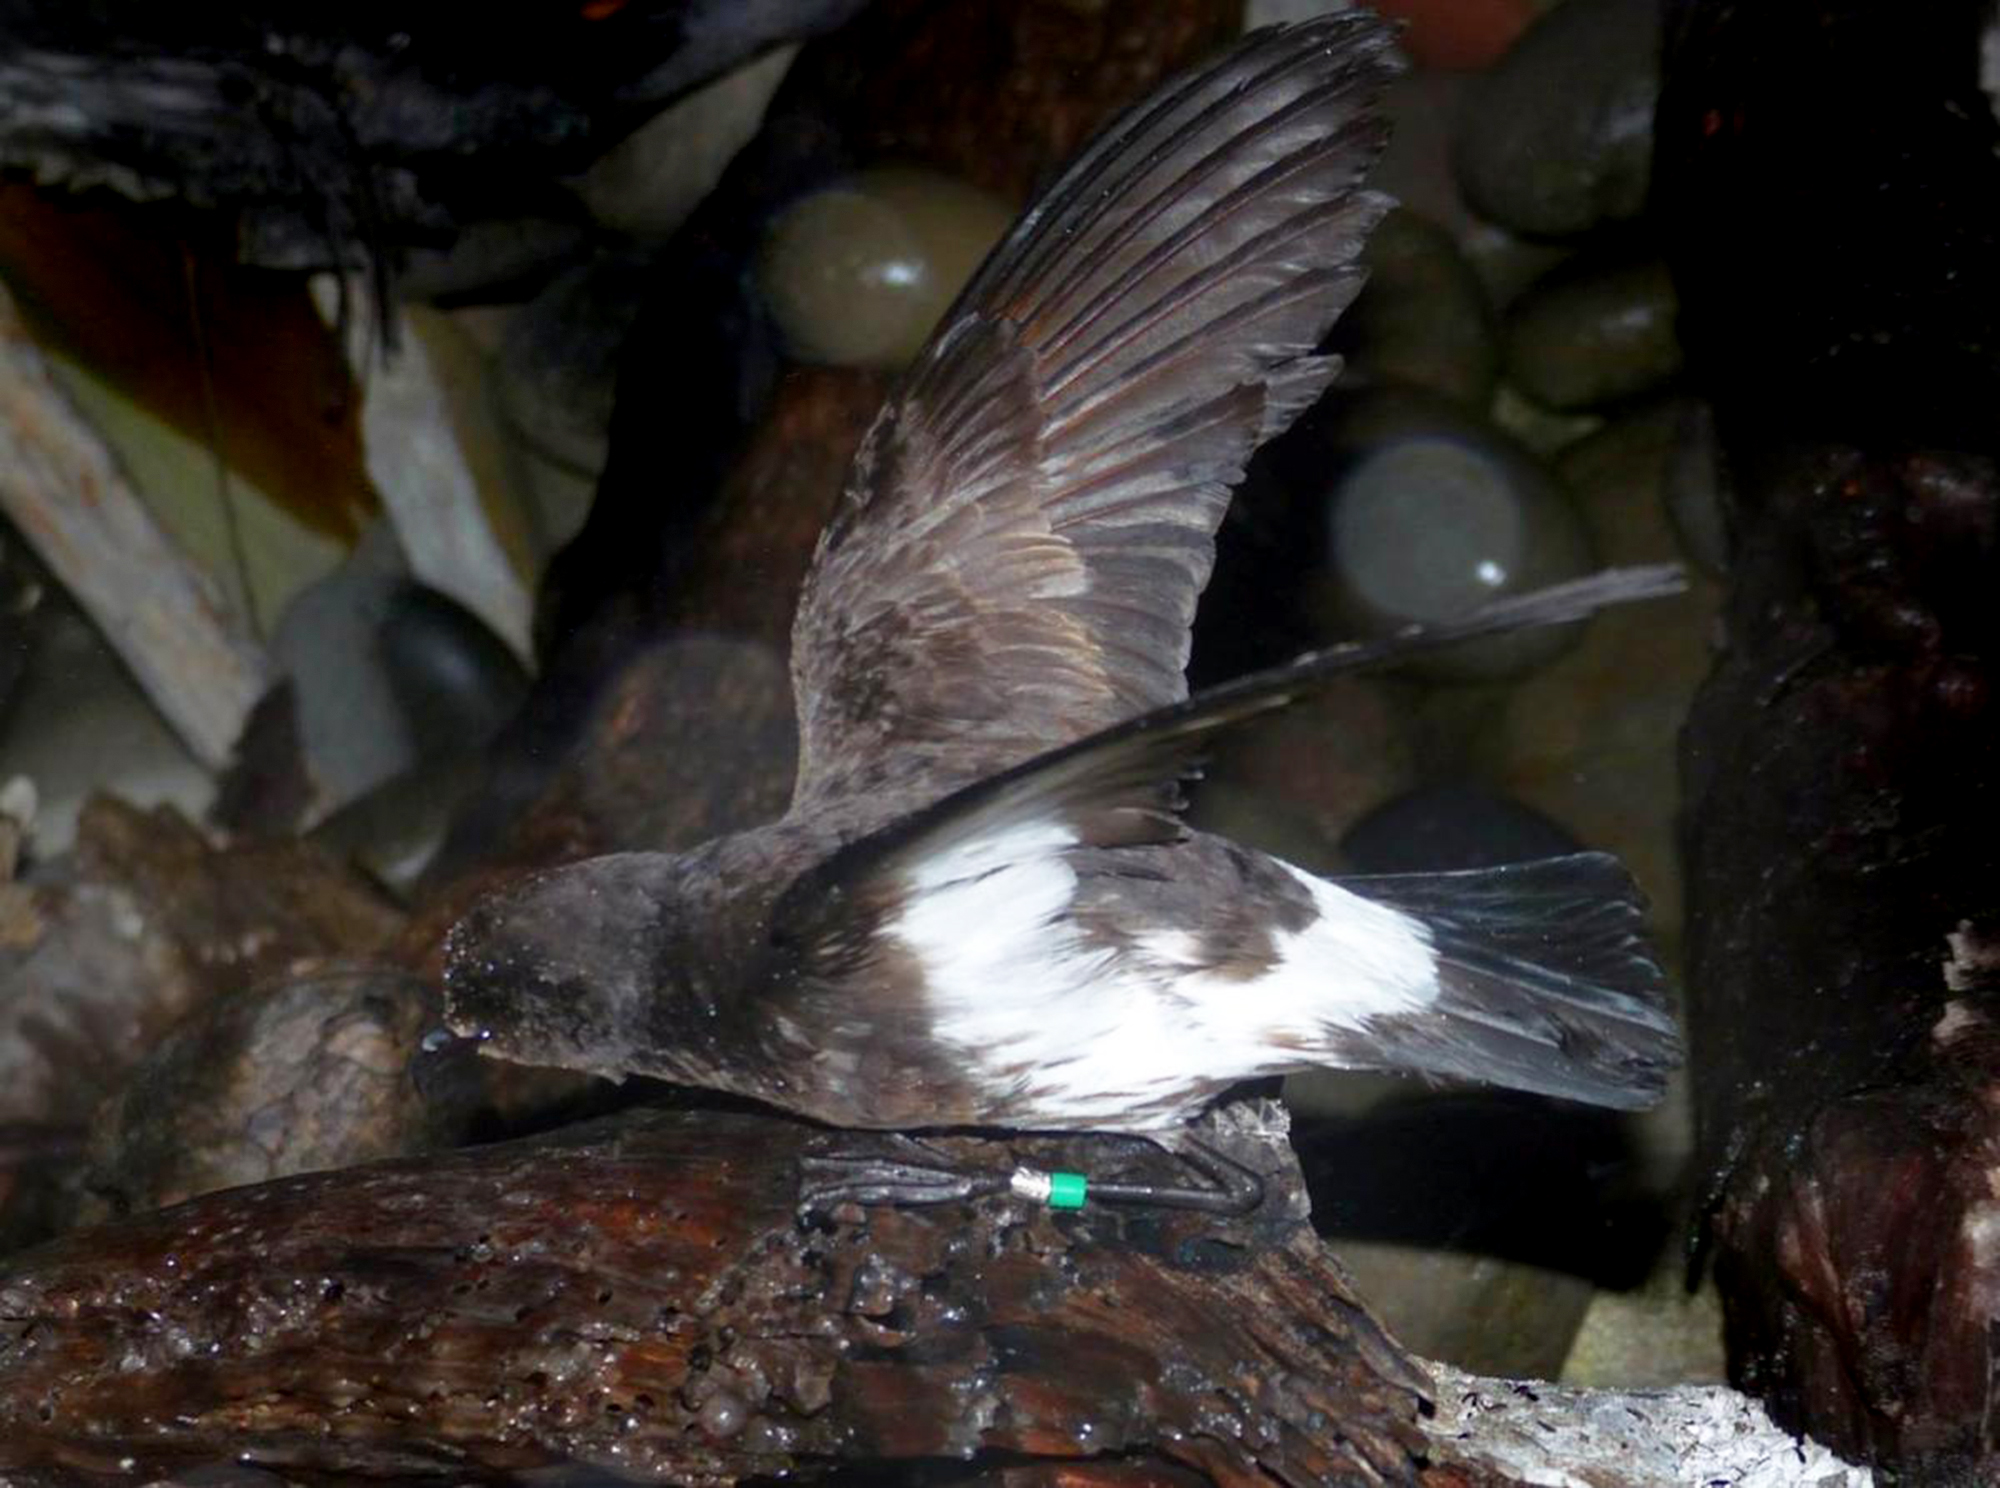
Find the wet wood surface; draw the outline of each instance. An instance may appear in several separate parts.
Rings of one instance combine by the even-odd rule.
[[[1313,1229],[1277,1109],[1248,1104],[1211,1123],[1208,1140],[1264,1177],[1265,1205],[1242,1220],[1096,1207],[1059,1214],[1006,1197],[905,1209],[799,1203],[803,1165],[812,1158],[882,1158],[1004,1172],[1019,1163],[1153,1179],[1182,1177],[1156,1149],[1131,1139],[924,1139],[836,1132],[773,1116],[715,1111],[638,1110],[530,1140],[266,1182],[73,1234],[0,1264],[0,1477],[19,1488],[142,1482],[774,1482],[1015,1488],[1322,1488],[1352,1484],[1500,1488],[1551,1482],[1670,1488],[1689,1482],[1777,1482],[1793,1466],[1822,1488],[1861,1488],[1865,1480],[1773,1428],[1753,1402],[1717,1387],[1619,1393],[1481,1378],[1411,1358],[1383,1333]]]
[[[226,1191],[12,1257],[0,1277],[0,1468],[151,1475],[236,1459],[289,1475],[377,1474],[448,1477],[584,1463],[655,1482],[703,1483],[853,1464],[891,1465],[988,1453],[1156,1463],[1161,1482],[1193,1475],[1218,1483],[1415,1482],[1432,1454],[1418,1424],[1427,1378],[1372,1321],[1307,1223],[1287,1148],[1266,1146],[1273,1201],[1249,1221],[1091,1211],[1059,1217],[1008,1198],[913,1209],[798,1210],[798,1159],[813,1152],[909,1154],[894,1138],[832,1133],[765,1116],[642,1111],[533,1140]],[[1084,1165],[1155,1162],[1132,1144],[947,1141],[932,1153],[987,1168],[1027,1160]]]

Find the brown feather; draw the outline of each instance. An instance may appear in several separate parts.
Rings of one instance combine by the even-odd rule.
[[[1386,135],[1371,105],[1396,65],[1386,29],[1359,11],[1270,32],[1179,81],[1120,120],[1066,172],[981,269],[870,431],[808,578],[794,628],[793,667],[803,743],[794,811],[869,795],[890,815],[1184,696],[1190,623],[1213,562],[1213,535],[1251,453],[1321,392],[1337,365],[1313,350],[1360,285],[1357,251],[1388,202],[1360,186]]]

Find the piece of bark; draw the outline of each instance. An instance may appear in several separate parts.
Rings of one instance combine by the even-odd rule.
[[[72,201],[18,180],[0,184],[0,269],[36,339],[108,382],[154,417],[201,446],[304,527],[351,546],[379,505],[363,467],[359,391],[303,280],[244,268],[226,223],[176,204],[137,206],[101,194]]]
[[[1859,0],[1682,0],[1672,7],[1658,138],[1656,214],[1671,245],[1694,375],[1714,393],[1735,505],[1726,651],[1691,712],[1683,742],[1691,1038],[1700,1149],[1712,1179],[1707,1235],[1724,1301],[1733,1379],[1765,1396],[1780,1419],[1915,1483],[1989,1482],[2000,1467],[2000,1383],[1990,1366],[2000,1289],[1991,1170],[2000,1142],[2000,1044],[1990,1026],[2000,1006],[1985,950],[2000,915],[2000,622],[1991,599],[2000,564],[2000,437],[2000,127],[1976,85],[1981,4],[1953,0],[1910,13]]]
[[[153,702],[200,762],[214,769],[223,766],[245,720],[272,677],[271,662],[249,627],[207,576],[180,553],[124,478],[109,450],[59,387],[4,288],[0,288],[0,507],[99,627]]]
[[[189,1005],[193,994],[177,946],[124,887],[86,881],[0,885],[0,1120],[81,1124],[112,1081]]]
[[[288,1473],[459,1477],[573,1463],[676,1484],[1003,1452],[1030,1458],[1124,1457],[1172,1463],[1220,1483],[1413,1482],[1439,1448],[1418,1425],[1427,1378],[1378,1330],[1309,1226],[1288,1149],[1240,1125],[1215,1139],[1268,1170],[1268,1206],[1247,1221],[1096,1210],[1060,1217],[1009,1199],[800,1217],[797,1161],[808,1154],[912,1153],[907,1139],[825,1131],[784,1119],[704,1113],[640,1112],[541,1139],[228,1191],[16,1256],[0,1278],[0,1468],[71,1467],[146,1476],[223,1458]],[[1155,1164],[1142,1143],[947,1139],[920,1157],[988,1166]]]
[[[75,856],[81,872],[125,887],[170,930],[191,970],[211,995],[294,974],[324,959],[365,956],[386,943],[401,925],[403,916],[379,891],[323,851],[297,840],[217,846],[170,807],[147,811],[102,795],[87,803],[79,822]]]
[[[298,833],[315,806],[320,789],[308,764],[299,716],[297,683],[286,676],[265,693],[246,718],[207,814],[215,829],[245,838],[270,838]]]
[[[461,426],[458,388],[475,383],[482,370],[439,313],[424,306],[401,311],[405,331],[395,356],[371,371],[361,417],[367,467],[413,579],[457,602],[484,623],[521,659],[531,656],[532,593],[503,534],[505,505],[498,480],[480,478],[482,458]]]

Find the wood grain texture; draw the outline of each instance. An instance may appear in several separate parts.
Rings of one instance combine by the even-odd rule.
[[[1288,1150],[1265,1147],[1275,1201],[1251,1221],[1226,1222],[1094,1211],[1058,1218],[1009,1200],[803,1217],[796,1211],[797,1159],[812,1151],[908,1151],[894,1139],[838,1134],[766,1117],[644,1111],[536,1140],[238,1188],[16,1255],[0,1273],[0,1468],[159,1473],[227,1459],[306,1476],[362,1472],[446,1478],[576,1462],[674,1484],[973,1455],[1150,1460],[1221,1484],[1415,1482],[1431,1451],[1417,1425],[1426,1377],[1379,1331],[1309,1227]],[[1082,1167],[1158,1161],[1132,1144],[997,1143],[945,1138],[937,1154],[990,1167],[1031,1160]]]

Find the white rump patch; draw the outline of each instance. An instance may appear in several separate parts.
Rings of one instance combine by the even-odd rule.
[[[1256,985],[1278,982],[1295,989],[1292,995],[1305,999],[1316,988],[1315,1008],[1323,1020],[1356,1029],[1372,1018],[1417,1011],[1430,1005],[1438,994],[1437,963],[1429,930],[1421,921],[1281,861],[1278,865],[1309,889],[1320,917],[1299,931],[1279,939],[1279,965]]]
[[[1281,863],[1312,895],[1319,918],[1299,931],[1277,937],[1273,967],[1249,980],[1201,966],[1199,926],[1140,929],[1127,950],[1094,947],[1070,917],[1078,880],[1065,855],[1077,838],[1060,822],[1016,826],[925,859],[906,875],[906,904],[887,928],[917,956],[924,970],[935,1037],[955,1050],[1000,1104],[1019,1097],[1029,1108],[1010,1117],[1049,1127],[1107,1125],[1129,1129],[1176,1124],[1211,1086],[1310,1063],[1330,1031],[1360,1030],[1370,1018],[1421,1009],[1438,993],[1429,933],[1418,921]]]
[[[1246,1068],[1244,1078],[1268,1070],[1274,1043],[1290,1047],[1292,1064],[1332,1029],[1363,1031],[1371,1018],[1422,1010],[1437,996],[1436,961],[1429,932],[1421,921],[1332,884],[1292,865],[1272,859],[1310,892],[1318,917],[1298,931],[1276,936],[1274,965],[1251,980],[1203,968],[1199,960],[1200,936],[1181,929],[1155,931],[1141,939],[1145,949],[1176,973],[1169,984],[1174,995],[1191,1000],[1215,1026],[1210,1036],[1219,1049],[1251,1043],[1242,1056],[1262,1055],[1263,1068]]]

